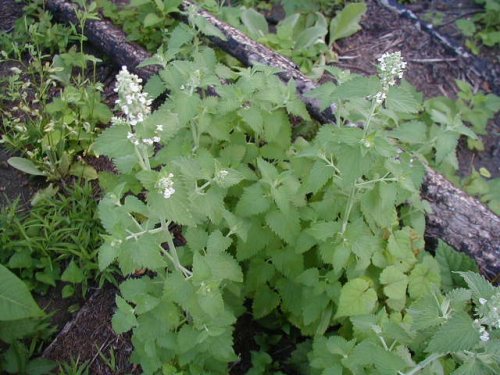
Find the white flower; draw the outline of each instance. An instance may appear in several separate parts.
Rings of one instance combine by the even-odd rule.
[[[479,330],[480,336],[481,341],[485,342],[489,341],[490,337],[488,332],[484,326],[480,326]]]
[[[482,306],[483,305],[487,303],[487,300],[483,298],[479,298],[479,302]]]
[[[397,78],[402,79],[404,70],[407,64],[402,58],[400,50],[392,53],[385,53],[379,58],[378,71],[384,91],[391,86],[395,85]]]
[[[156,132],[162,132],[164,129],[164,125],[160,124],[159,124],[157,125],[156,126]]]
[[[217,176],[220,180],[223,180],[227,175],[228,177],[229,172],[227,170],[221,169],[223,170],[218,171]]]
[[[126,116],[125,122],[129,123],[130,125],[134,126],[143,121],[151,111],[150,105],[151,107],[152,100],[148,98],[147,93],[143,93],[141,84],[142,80],[136,75],[129,72],[124,65],[122,69],[116,77],[116,85],[114,91],[118,93],[118,99],[115,101],[117,105]],[[117,120],[113,121],[111,122],[116,125]]]
[[[139,141],[136,136],[136,135],[130,132],[127,133],[127,138],[131,143],[135,145],[139,145]]]
[[[175,193],[173,177],[174,177],[173,173],[169,173],[167,177],[162,177],[158,182],[156,186],[160,191],[160,193],[165,197],[163,198],[168,199]]]

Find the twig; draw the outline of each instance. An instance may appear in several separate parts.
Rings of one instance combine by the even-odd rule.
[[[457,61],[457,58],[424,58],[422,59],[408,59],[409,62],[420,63],[433,63],[446,62],[450,62]]]

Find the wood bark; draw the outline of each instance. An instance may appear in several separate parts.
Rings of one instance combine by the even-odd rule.
[[[468,254],[476,260],[484,274],[493,280],[500,274],[500,218],[478,201],[455,187],[447,179],[428,167],[422,189],[422,198],[429,202],[433,211],[427,215],[427,233],[431,236],[440,238],[458,250]],[[306,104],[311,116],[322,123],[333,123],[335,106],[322,111],[318,102],[304,96],[309,91],[317,87],[316,83],[304,76],[293,62],[249,38],[240,31],[221,21],[189,0],[185,0],[181,6],[185,14],[202,17],[212,24],[225,36],[225,40],[212,36],[208,37],[213,44],[225,51],[246,65],[264,64],[278,68],[283,71],[278,76],[287,83],[291,79],[296,80],[298,93]],[[125,65],[146,80],[156,71],[150,67],[146,69],[136,67],[140,62],[151,55],[141,47],[127,41],[124,33],[107,21],[95,20],[88,22],[84,31],[89,40],[120,65]],[[75,8],[63,0],[47,0],[47,7],[59,21],[76,23]],[[188,17],[180,16],[185,22],[189,22]]]

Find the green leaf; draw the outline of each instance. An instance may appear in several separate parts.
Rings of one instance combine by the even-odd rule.
[[[464,19],[460,19],[456,21],[455,20],[455,24],[460,31],[466,36],[470,37],[474,35],[476,32],[476,27],[474,22],[470,20]]]
[[[93,151],[98,155],[105,155],[111,158],[122,173],[129,173],[137,163],[133,144],[126,138],[129,131],[129,125],[121,125],[117,124],[104,130],[98,138],[93,146]]]
[[[227,41],[227,38],[220,29],[219,29],[202,16],[197,14],[196,14],[191,17],[190,22],[194,23],[200,32],[209,37],[215,37],[220,39],[223,41]]]
[[[23,172],[28,174],[42,176],[46,175],[46,173],[40,170],[32,161],[25,158],[17,157],[12,157],[7,160],[8,164],[14,168],[15,168]]]
[[[232,243],[232,239],[223,235],[219,230],[214,230],[216,231],[212,232],[208,238],[207,247],[207,254],[213,254],[222,253],[226,251]]]
[[[224,313],[224,302],[221,295],[219,290],[215,287],[210,289],[206,288],[200,287],[197,297],[198,302],[203,311],[208,314],[211,318],[215,318],[220,315]]]
[[[37,305],[24,282],[4,266],[0,264],[0,321],[10,321],[34,317],[39,317],[44,315],[44,313]]]
[[[94,180],[98,179],[98,175],[96,170],[92,166],[83,164],[83,163],[76,162],[71,165],[71,166],[69,170],[69,174],[73,176],[84,178],[86,180]]]
[[[470,272],[457,272],[465,281],[472,292],[474,297],[477,299],[482,298],[486,299],[490,299],[492,295],[494,295],[496,291],[495,287],[490,283],[481,275],[477,273],[468,271]]]
[[[289,244],[293,244],[296,238],[300,231],[300,222],[298,213],[291,210],[289,214],[285,214],[281,211],[275,210],[266,215],[265,219],[272,231]]]
[[[280,298],[278,294],[274,291],[270,289],[267,285],[263,285],[258,288],[255,294],[252,307],[253,313],[255,319],[259,319],[271,313],[275,309],[276,309],[280,302]]]
[[[378,298],[375,290],[370,286],[369,282],[361,278],[357,278],[348,282],[343,286],[338,303],[338,308],[335,316],[336,318],[360,315],[369,314],[376,308]]]
[[[402,85],[400,86],[392,86],[389,90],[386,101],[386,106],[387,108],[396,112],[411,114],[420,112],[421,106],[421,100],[417,97],[418,95],[413,87],[409,85]]]
[[[106,242],[102,244],[98,251],[98,261],[99,269],[100,271],[104,271],[111,263],[113,263],[118,256],[117,248]]]
[[[148,13],[145,17],[143,23],[146,28],[154,26],[161,22],[162,20],[157,14],[153,13]]]
[[[323,44],[325,43],[324,39],[328,31],[325,27],[321,26],[314,26],[305,29],[297,35],[295,43],[295,48],[299,50],[303,50],[309,48],[318,43]]]
[[[331,21],[329,27],[329,35],[330,45],[332,45],[336,40],[347,37],[352,35],[361,29],[359,23],[362,16],[366,13],[367,7],[365,3],[350,3],[343,8]]]
[[[271,201],[266,195],[263,187],[261,183],[258,182],[244,189],[236,206],[235,211],[237,215],[245,217],[257,215],[266,211],[269,209]]]
[[[435,258],[439,265],[442,282],[442,286],[445,291],[448,291],[456,287],[466,287],[467,285],[464,280],[456,271],[469,271],[478,272],[478,267],[475,261],[464,253],[457,251],[442,241],[439,241],[438,248],[437,247]]]
[[[416,299],[421,297],[425,294],[439,288],[441,282],[439,265],[433,257],[429,255],[425,255],[422,262],[416,265],[410,274],[409,279],[408,291],[411,298]]]
[[[242,10],[240,16],[243,23],[248,30],[252,37],[259,39],[258,38],[263,36],[269,32],[267,21],[265,17],[262,14],[251,8]]]
[[[81,283],[85,278],[85,276],[83,272],[73,260],[71,260],[67,267],[61,276],[61,280],[64,281],[74,283]]]
[[[479,342],[480,335],[479,330],[475,328],[472,319],[464,312],[457,312],[445,323],[441,326],[432,338],[425,350],[430,353],[438,353],[459,352],[465,350],[472,350]]]
[[[26,374],[35,375],[42,375],[49,374],[53,373],[52,369],[53,370],[58,366],[57,362],[48,359],[42,358],[34,358],[29,361],[26,367]]]
[[[427,126],[424,122],[418,121],[408,121],[403,123],[397,128],[390,133],[391,135],[405,143],[412,144],[421,144],[427,142]]]
[[[322,242],[326,240],[335,236],[339,231],[341,226],[339,222],[335,221],[319,221],[312,224],[309,228],[304,231],[317,240]]]
[[[406,290],[408,283],[408,277],[400,270],[395,266],[389,266],[383,270],[380,276],[380,281],[384,286],[383,290],[385,295],[389,298],[388,304],[396,310],[401,310],[404,306],[406,298]],[[397,300],[392,302],[391,300]]]
[[[124,333],[137,326],[138,323],[134,313],[134,309],[122,298],[120,296],[116,296],[115,301],[118,308],[112,318],[112,326],[114,331],[118,334]]]

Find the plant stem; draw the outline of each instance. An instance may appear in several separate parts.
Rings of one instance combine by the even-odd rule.
[[[434,353],[422,361],[416,366],[413,369],[406,373],[401,373],[400,371],[400,375],[414,375],[425,368],[427,366],[434,361],[448,354],[446,353]]]

